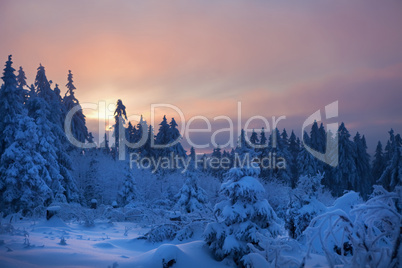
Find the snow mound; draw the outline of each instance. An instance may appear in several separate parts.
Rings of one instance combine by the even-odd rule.
[[[259,254],[255,253],[251,253],[243,257],[244,262],[251,267],[259,268],[263,268],[270,267],[270,265],[266,260],[264,257]]]
[[[143,265],[138,265],[141,267],[170,267],[174,265],[176,268],[176,264],[180,258],[182,260],[185,254],[175,245],[169,244],[164,244],[155,249],[150,251],[146,253],[139,257],[139,262]]]
[[[362,200],[359,194],[353,191],[350,191],[347,193],[335,200],[334,205],[327,210],[332,211],[334,211],[338,209],[345,211],[347,213],[349,213],[351,209],[352,209],[358,204],[362,203]]]
[[[204,245],[205,245],[204,241],[194,241],[192,242],[178,245],[168,244],[164,244],[137,257],[135,261],[131,263],[132,267],[145,267],[149,268],[158,267],[158,268],[163,267],[186,268],[190,267],[193,268],[216,267],[227,267],[225,264],[215,261],[211,256],[208,250]]]
[[[58,227],[69,228],[64,221],[61,220],[58,216],[54,215],[48,220],[42,222],[37,225],[37,227]]]
[[[96,248],[106,249],[110,249],[115,248],[115,246],[109,243],[97,243],[92,246]]]
[[[164,244],[157,248],[154,254],[154,259],[158,260],[162,260],[162,263],[165,268],[165,266],[169,267],[176,263],[179,254],[183,254],[183,253],[176,245],[168,244]]]

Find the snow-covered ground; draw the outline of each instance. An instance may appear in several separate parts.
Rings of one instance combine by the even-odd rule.
[[[0,234],[0,267],[4,268],[9,267],[148,267],[163,267],[163,263],[167,263],[173,259],[177,261],[171,267],[195,268],[214,267],[231,267],[230,263],[215,261],[201,236],[189,241],[182,242],[176,240],[158,243],[151,243],[145,240],[137,239],[146,233],[149,229],[138,227],[137,223],[127,222],[118,222],[96,221],[94,227],[85,227],[77,223],[66,223],[56,216],[48,220],[44,219],[37,221],[23,219],[13,223],[13,229],[6,233]],[[327,267],[324,256],[312,255],[313,259],[308,260],[307,267]],[[302,259],[301,255],[292,257]],[[65,243],[61,242],[64,237]]]
[[[44,220],[37,222],[26,220],[13,224],[15,230],[7,234],[0,235],[0,267],[107,267],[117,263],[119,267],[163,267],[163,259],[166,263],[172,259],[178,260],[173,267],[212,267],[228,267],[214,260],[201,239],[179,244],[174,241],[168,244],[160,243],[151,243],[137,238],[145,233],[148,229],[138,228],[135,223],[124,222],[120,223],[96,222],[94,227],[87,228],[75,223],[66,224],[56,216],[48,221]],[[126,227],[130,229],[125,236]],[[65,243],[61,243],[62,238],[66,239]]]

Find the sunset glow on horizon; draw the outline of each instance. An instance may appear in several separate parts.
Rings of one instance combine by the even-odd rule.
[[[391,127],[402,133],[402,30],[402,1],[396,1],[214,1],[95,1],[65,1],[27,1],[1,1],[0,6],[0,59],[3,66],[9,54],[13,54],[14,68],[23,67],[29,84],[33,83],[39,63],[45,66],[48,79],[59,85],[64,96],[68,70],[72,70],[77,97],[81,103],[100,103],[115,104],[118,99],[122,99],[129,115],[142,115],[150,123],[150,104],[165,103],[179,107],[187,119],[200,114],[211,119],[222,114],[236,119],[238,102],[241,102],[243,123],[253,115],[287,117],[278,128],[294,129],[298,137],[303,122],[309,115],[335,101],[339,101],[339,122],[344,121],[352,135],[358,130],[367,137],[371,154],[378,140],[387,138],[387,132]],[[97,127],[97,112],[84,110],[90,131]],[[159,111],[155,121],[155,129],[166,111]],[[173,110],[168,116],[178,118]]]

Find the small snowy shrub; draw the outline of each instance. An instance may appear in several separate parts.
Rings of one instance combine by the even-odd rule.
[[[249,243],[248,245],[250,248],[251,252],[242,258],[243,265],[247,267],[300,267],[300,261],[294,257],[295,253],[301,253],[300,244],[296,241],[287,237],[278,237],[274,239],[265,237],[261,237],[261,241],[258,248]]]
[[[180,228],[177,224],[169,223],[170,224],[165,224],[156,226],[153,228],[146,234],[144,236],[148,241],[153,243],[158,242],[160,242],[168,240],[168,241],[173,240],[176,236],[177,232],[181,229]]]
[[[138,193],[135,180],[131,170],[130,169],[126,167],[124,171],[124,174],[125,180],[121,189],[119,192],[119,197],[120,201],[123,205],[123,206],[128,204],[134,201],[134,200],[138,199]]]
[[[175,197],[177,200],[176,207],[180,208],[186,212],[189,213],[197,211],[203,210],[207,201],[206,193],[198,184],[198,180],[194,172],[187,172],[187,178],[183,186]]]
[[[59,243],[61,245],[67,245],[66,238],[65,240],[64,236],[62,236]]]
[[[322,174],[319,173],[315,176],[301,176],[298,181],[297,187],[291,192],[291,197],[286,216],[286,223],[285,225],[289,232],[289,235],[293,238],[298,238],[308,226],[311,220],[318,215],[324,212],[326,208],[322,203],[317,200],[318,195],[321,191],[322,186],[320,181],[324,178]]]

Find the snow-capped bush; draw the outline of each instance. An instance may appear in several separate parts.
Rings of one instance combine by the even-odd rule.
[[[345,211],[340,208],[328,209],[328,212],[313,219],[310,224],[306,232],[309,239],[309,248],[308,253],[303,261],[304,263],[309,253],[318,247],[322,249],[330,266],[341,264],[353,267],[399,267],[401,263],[399,255],[401,248],[401,226],[402,222],[401,209],[401,187],[397,187],[396,192],[387,192],[382,186],[374,186],[374,191],[369,200],[365,203],[355,205],[350,209],[352,203],[359,201],[354,193],[348,193],[341,198],[336,203],[337,206],[344,205]]]
[[[286,223],[285,225],[289,232],[289,235],[293,238],[298,238],[308,226],[311,220],[318,215],[324,212],[326,208],[322,203],[317,200],[318,195],[321,191],[322,188],[321,181],[323,178],[323,174],[319,173],[314,176],[301,176],[298,181],[297,187],[292,191],[290,200],[286,216]]]
[[[225,258],[231,259],[238,265],[242,265],[241,258],[250,252],[249,248],[246,244],[258,245],[261,240],[258,234],[274,237],[278,235],[280,231],[277,217],[267,200],[260,198],[264,191],[263,187],[256,178],[252,177],[258,175],[258,169],[248,169],[232,168],[227,175],[227,181],[222,184],[220,193],[227,198],[215,206],[215,213],[218,218],[218,222],[208,224],[204,233],[206,242],[209,247],[212,251],[217,260],[221,260]]]
[[[179,225],[174,223],[168,223],[170,224],[166,224],[158,225],[152,228],[148,233],[144,235],[143,239],[147,239],[149,242],[156,243],[154,242],[170,241],[174,239],[176,237],[177,233],[180,229]]]
[[[296,241],[287,237],[278,237],[274,239],[262,236],[261,237],[261,241],[258,248],[251,244],[247,244],[252,252],[246,255],[242,259],[243,264],[247,267],[300,267],[300,262],[296,257],[295,259],[295,254],[300,254],[302,251],[299,243]]]

